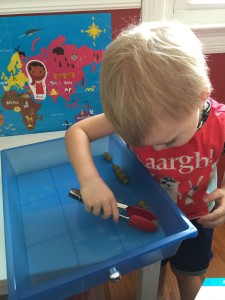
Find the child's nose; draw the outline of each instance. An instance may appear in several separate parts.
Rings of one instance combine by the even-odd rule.
[[[165,144],[162,144],[158,145],[153,145],[153,149],[156,151],[159,151],[166,148],[166,145]]]

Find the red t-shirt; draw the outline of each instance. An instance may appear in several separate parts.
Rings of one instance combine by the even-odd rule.
[[[225,105],[217,103],[215,100],[210,99],[211,107],[206,121],[202,126],[195,134],[192,139],[182,146],[169,148],[158,151],[155,151],[152,146],[138,147],[131,147],[138,158],[177,204],[180,209],[184,212],[189,219],[194,219],[209,212],[208,206],[203,200],[204,195],[213,189],[210,186],[213,180],[217,162],[224,148],[225,136]]]

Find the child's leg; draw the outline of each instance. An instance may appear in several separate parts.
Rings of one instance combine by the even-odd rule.
[[[213,229],[209,229],[205,228],[198,224],[196,220],[191,221],[198,230],[198,234],[197,237],[188,239],[183,241],[177,252],[175,256],[170,258],[171,268],[175,275],[178,283],[181,299],[182,300],[191,300],[195,298],[202,284],[202,276],[207,270],[209,264],[212,257],[212,251],[211,249],[213,233]]]
[[[160,272],[158,287],[157,300],[168,300],[169,298],[168,291],[166,283],[166,279],[168,274],[166,273],[168,273],[167,269],[167,265],[165,265],[161,267]]]
[[[194,300],[202,284],[202,280],[201,276],[191,276],[183,274],[177,271],[173,270],[173,272],[175,275],[177,279],[179,289],[181,298],[181,300]]]
[[[194,226],[198,229],[198,236],[194,238],[187,239],[182,242],[175,256],[171,257],[168,259],[162,261],[162,267],[169,261],[171,266],[171,268],[175,275],[178,283],[181,299],[182,300],[190,300],[194,299],[200,288],[202,284],[201,277],[206,271],[210,262],[212,255],[211,247],[212,243],[213,229],[208,229],[204,228],[194,220],[192,222]],[[170,299],[168,294],[168,298],[163,298],[166,293],[166,289],[165,287],[167,279],[166,276],[166,269],[162,270],[162,275],[160,275],[159,296],[163,296],[157,299]]]

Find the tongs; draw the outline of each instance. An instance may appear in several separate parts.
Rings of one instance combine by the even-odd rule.
[[[153,221],[156,220],[156,216],[151,212],[143,208],[136,206],[128,206],[128,205],[117,202],[117,204],[118,208],[123,210],[126,211],[126,215],[120,213],[119,216],[124,219],[128,221],[128,225],[140,230],[148,232],[155,232],[158,228],[157,223]],[[73,188],[71,188],[69,193],[68,196],[79,201],[83,203],[82,196],[81,198],[80,190]]]

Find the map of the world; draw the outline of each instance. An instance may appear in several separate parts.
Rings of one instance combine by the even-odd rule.
[[[111,42],[111,13],[86,14],[61,14],[0,17],[0,136],[6,136],[51,131],[65,130],[74,123],[83,119],[102,112],[100,97],[99,76],[101,62],[105,47]]]

